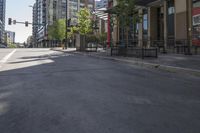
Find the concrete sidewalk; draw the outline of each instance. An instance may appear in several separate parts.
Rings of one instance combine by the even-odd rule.
[[[76,50],[75,54],[79,54],[87,56],[89,56],[97,58],[113,60],[131,64],[132,65],[137,65],[142,67],[146,67],[155,69],[166,70],[166,71],[182,73],[191,74],[200,76],[200,55],[191,55],[173,54],[159,54],[159,57],[157,58],[144,58],[144,59],[132,57],[113,56],[110,56],[110,54],[105,52],[77,52]],[[62,49],[61,51],[63,51]]]
[[[76,51],[76,48],[70,48],[64,49],[61,47],[56,47],[54,48],[50,48],[50,50],[57,51],[68,52],[72,52]]]

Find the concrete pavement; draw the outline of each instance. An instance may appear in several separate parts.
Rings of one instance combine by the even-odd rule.
[[[199,77],[192,75],[188,75],[173,73],[145,68],[141,68],[137,66],[115,61],[100,59],[74,54],[52,51],[48,49],[18,49],[2,66],[0,73],[0,133],[200,133],[200,102]],[[10,53],[9,51],[4,57]]]

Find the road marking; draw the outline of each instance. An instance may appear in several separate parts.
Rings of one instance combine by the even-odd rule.
[[[7,55],[2,59],[0,61],[0,69],[2,66],[1,65],[6,62],[7,62],[7,60],[18,50],[15,49]]]

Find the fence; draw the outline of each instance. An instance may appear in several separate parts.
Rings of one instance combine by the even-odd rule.
[[[169,39],[166,41],[167,43],[166,47],[165,44],[165,40],[148,40],[142,39],[144,40],[133,40],[123,41],[113,42],[115,41],[109,42],[94,42],[86,43],[85,51],[92,52],[96,52],[98,48],[103,48],[104,50],[107,49],[108,44],[110,44],[111,48],[111,55],[127,56],[142,57],[140,58],[149,57],[158,57],[158,53],[172,53],[189,55],[192,54],[199,54],[200,52],[200,46],[196,46],[194,45],[190,46],[190,40],[184,39]]]
[[[149,57],[153,57],[157,58],[158,56],[158,52],[157,48],[151,48],[137,47],[133,46],[135,45],[130,45],[126,46],[114,45],[116,46],[112,46],[111,49],[111,56],[115,55],[118,56],[124,56],[135,57],[140,58]]]

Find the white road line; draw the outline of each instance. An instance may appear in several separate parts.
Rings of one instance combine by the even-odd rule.
[[[18,50],[15,49],[7,55],[2,59],[0,60],[0,68],[3,66],[1,66],[4,62],[5,64],[9,58]]]

